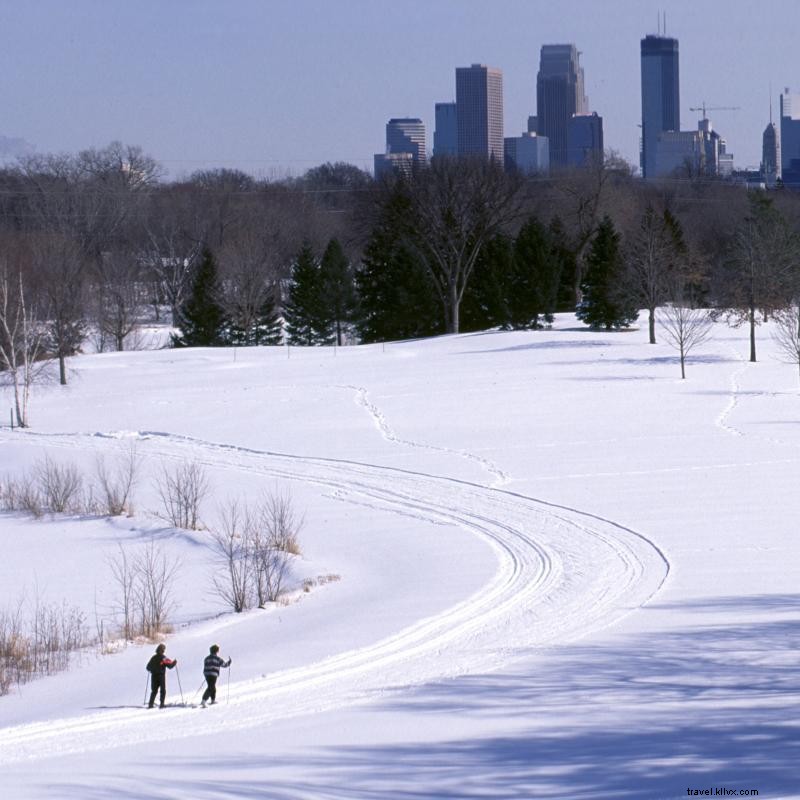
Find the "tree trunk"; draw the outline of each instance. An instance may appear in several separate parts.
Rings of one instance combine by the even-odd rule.
[[[456,287],[452,285],[449,289],[450,314],[449,325],[449,333],[459,333],[459,301]]]
[[[59,369],[60,385],[67,385],[66,368],[65,361],[65,357],[63,353],[59,351],[58,357],[59,363]]]
[[[749,316],[750,332],[750,362],[756,362],[756,350],[755,327],[755,312],[756,314],[755,306],[751,303]]]
[[[649,313],[649,344],[656,344],[655,329],[655,308],[650,306]]]
[[[682,346],[680,353],[681,373],[681,378],[685,380],[685,353]]]

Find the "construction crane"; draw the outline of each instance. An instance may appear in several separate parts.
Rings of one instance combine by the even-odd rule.
[[[705,113],[709,110],[714,111],[718,110],[733,111],[740,110],[740,107],[707,107],[704,100],[700,107],[690,107],[689,110],[694,112],[698,111],[702,111],[703,116],[702,117],[703,119],[707,119],[707,114]]]

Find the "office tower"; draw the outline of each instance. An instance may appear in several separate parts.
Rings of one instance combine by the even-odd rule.
[[[780,158],[782,179],[785,184],[793,186],[800,185],[800,95],[790,92],[788,86],[780,98]]]
[[[457,107],[455,102],[435,103],[435,125],[433,151],[433,156],[457,156],[458,148]]]
[[[644,179],[656,177],[656,146],[659,136],[664,131],[680,131],[679,84],[679,48],[677,39],[652,35],[647,35],[641,42],[642,139],[641,166]]]
[[[708,139],[702,130],[695,131],[661,131],[654,145],[650,148],[651,165],[648,173],[650,178],[669,176],[683,170],[690,170],[694,175],[707,174],[707,157],[709,153]]]
[[[456,105],[458,144],[458,154],[463,156],[476,155],[495,159],[502,164],[504,156],[503,125],[503,91],[501,70],[474,63],[471,67],[456,68]]]
[[[525,174],[537,173],[548,174],[550,161],[549,154],[549,143],[547,137],[539,136],[534,132],[528,131],[517,137],[507,137],[504,141],[504,148],[505,168],[510,171],[516,170]]]
[[[386,126],[386,154],[411,153],[415,162],[423,163],[427,161],[425,126],[420,118],[394,118],[389,120]]]
[[[762,140],[762,154],[761,171],[764,182],[766,186],[773,187],[781,176],[780,147],[777,128],[770,118],[770,121],[763,133]]]
[[[399,173],[409,175],[412,173],[415,160],[412,153],[404,152],[396,153],[374,154],[374,176],[376,180],[380,180],[386,176],[395,173]]]
[[[542,45],[540,56],[540,66],[537,78],[537,133],[548,138],[550,146],[551,165],[561,167],[568,165],[568,132],[569,122],[573,115],[583,115],[588,113],[588,99],[584,93],[584,75],[579,63],[579,53],[574,44],[566,45]]]
[[[576,115],[569,120],[567,132],[568,149],[567,156],[567,165],[577,167],[603,164],[603,118],[596,113]]]

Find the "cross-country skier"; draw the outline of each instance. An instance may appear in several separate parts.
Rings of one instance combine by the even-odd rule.
[[[220,668],[229,668],[231,663],[231,657],[225,662],[218,654],[219,650],[219,646],[215,644],[210,647],[209,655],[205,657],[204,661],[203,670],[204,676],[207,683],[207,687],[202,697],[201,706],[206,708],[206,702],[209,698],[212,705],[216,702],[216,683],[219,676]]]
[[[177,659],[173,660],[169,659],[165,654],[166,648],[164,644],[159,644],[156,649],[155,653],[149,661],[146,668],[151,674],[151,692],[148,707],[153,709],[156,694],[160,692],[160,708],[165,708],[166,686],[166,669],[173,669],[177,664]]]

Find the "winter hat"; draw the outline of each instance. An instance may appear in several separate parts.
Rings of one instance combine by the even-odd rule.
[[[164,652],[166,648],[164,643],[158,645],[156,649],[156,653],[160,654]]]
[[[218,645],[215,644],[210,647],[210,651],[212,654],[216,654],[219,650],[220,649]]]

